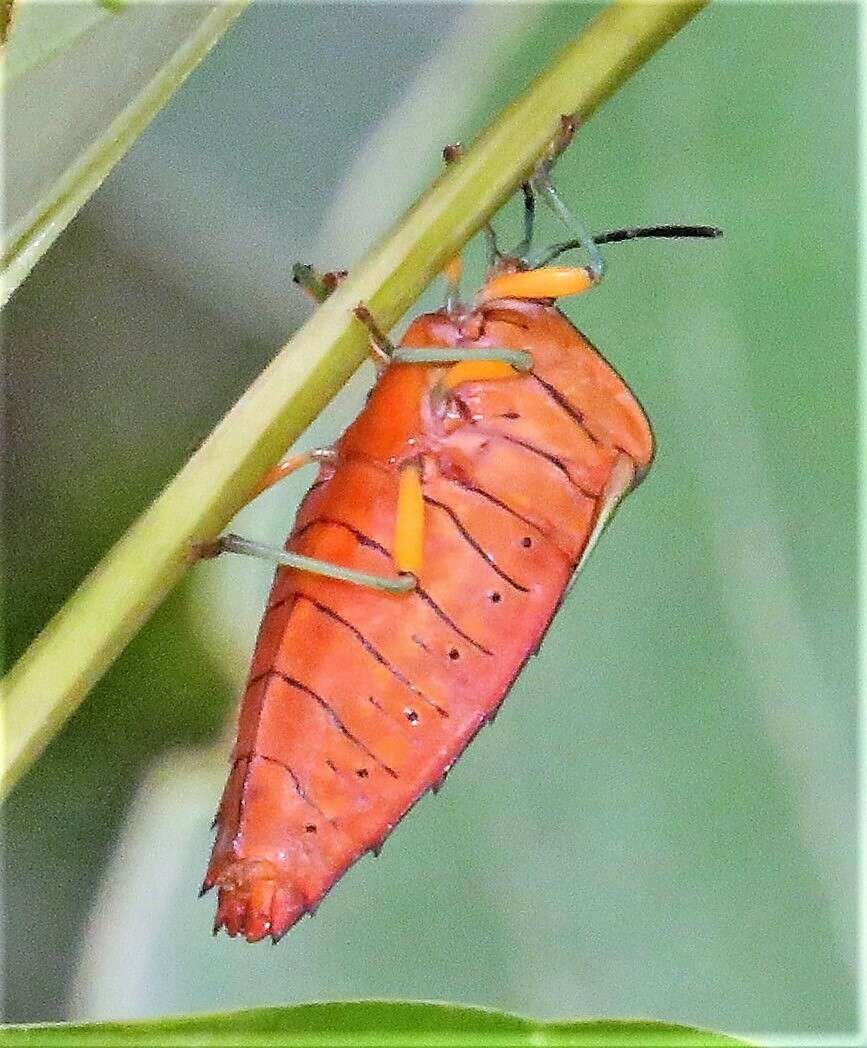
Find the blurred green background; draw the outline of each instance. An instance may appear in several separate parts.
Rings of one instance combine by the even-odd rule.
[[[631,383],[654,421],[660,450],[650,478],[622,510],[491,731],[483,732],[437,797],[423,800],[376,860],[365,859],[276,950],[210,937],[213,899],[196,900],[230,747],[229,727],[271,576],[267,566],[225,559],[199,567],[149,624],[12,796],[5,813],[5,1020],[121,1017],[333,998],[391,996],[475,1002],[540,1015],[655,1016],[795,1043],[856,1028],[856,41],[855,5],[720,5],[703,13],[585,127],[557,171],[562,192],[596,229],[659,222],[711,222],[725,227],[724,241],[613,245],[604,287],[565,308]],[[75,220],[7,306],[7,651],[15,658],[91,566],[165,482],[309,311],[289,277],[296,258],[331,269],[354,263],[437,172],[442,143],[472,137],[599,9],[590,5],[412,5],[256,5],[241,18]],[[240,515],[232,529],[272,542],[286,533],[307,478],[288,482]],[[365,367],[300,443],[307,447],[338,434],[361,405],[373,375]],[[518,209],[508,208],[500,226],[518,233]]]

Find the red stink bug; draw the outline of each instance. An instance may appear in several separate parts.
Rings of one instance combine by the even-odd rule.
[[[701,226],[663,226],[589,235],[564,205],[550,181],[550,166],[572,134],[569,121],[524,189],[525,234],[513,252],[503,256],[489,227],[490,266],[484,285],[468,303],[459,299],[460,260],[447,267],[448,294],[443,308],[415,319],[395,347],[363,305],[355,313],[367,325],[380,374],[366,407],[333,447],[287,458],[263,480],[260,491],[305,464],[318,463],[319,475],[302,503],[284,551],[226,535],[217,548],[276,560],[279,565],[253,656],[229,777],[216,818],[217,837],[203,887],[220,893],[215,928],[253,940],[279,937],[316,906],[339,877],[365,852],[375,850],[422,794],[438,784],[481,727],[491,720],[530,654],[536,651],[564,595],[620,501],[645,475],[654,454],[651,427],[638,401],[612,367],[556,307],[557,298],[589,290],[601,280],[603,264],[597,245],[644,237],[711,237],[720,231]],[[546,201],[570,229],[571,239],[531,255],[536,196]],[[297,266],[295,278],[319,298],[327,296],[337,279]],[[550,264],[573,248],[585,251],[586,264],[568,267]]]

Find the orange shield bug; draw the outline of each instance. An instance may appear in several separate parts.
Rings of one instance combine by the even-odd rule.
[[[447,266],[448,294],[444,308],[417,318],[394,347],[363,305],[355,313],[367,325],[381,372],[366,407],[334,447],[287,459],[265,478],[260,490],[303,465],[317,461],[320,473],[298,510],[294,529],[283,550],[226,535],[218,548],[275,560],[279,565],[255,648],[227,784],[216,817],[216,840],[202,890],[219,889],[215,927],[251,941],[280,937],[318,902],[360,855],[376,849],[422,794],[438,785],[480,728],[491,720],[528,657],[536,651],[565,593],[620,501],[645,475],[655,451],[649,420],[624,381],[554,304],[558,298],[592,288],[603,274],[598,244],[648,236],[716,236],[712,227],[672,226],[626,230],[591,237],[566,209],[549,180],[560,141],[523,188],[527,229],[515,253],[502,255],[489,228],[490,268],[484,286],[468,304],[459,301],[460,260]],[[530,256],[535,197],[542,196],[571,228],[572,239]],[[321,299],[337,278],[297,266],[296,279]],[[584,249],[588,262],[575,268],[551,265],[565,250]]]

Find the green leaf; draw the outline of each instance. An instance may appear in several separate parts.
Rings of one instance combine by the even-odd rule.
[[[5,40],[8,45],[4,73],[7,86],[36,66],[50,59],[52,55],[72,45],[78,37],[104,19],[111,16],[113,8],[96,0],[85,0],[75,3],[23,3],[19,0],[5,0],[4,6]]]
[[[27,4],[13,6],[5,59],[5,111],[8,148],[6,157],[4,251],[0,270],[0,304],[5,303],[40,258],[149,123],[243,9],[247,0],[236,0],[215,6],[121,5],[115,3]]]
[[[192,1045],[279,1045],[287,1048],[325,1046],[332,1048],[439,1046],[461,1046],[557,1048],[584,1046],[619,1048],[685,1048],[747,1044],[727,1036],[684,1026],[638,1020],[541,1021],[479,1008],[433,1003],[364,1001],[310,1004],[284,1008],[266,1008],[219,1014],[153,1020],[131,1023],[64,1024],[5,1027],[0,1032],[0,1044],[7,1045]]]

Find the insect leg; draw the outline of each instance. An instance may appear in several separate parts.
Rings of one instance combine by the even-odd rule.
[[[228,534],[217,539],[210,554],[214,556],[227,552],[248,556],[315,574],[386,592],[405,593],[414,589],[416,585],[415,575],[403,571],[398,577],[382,576],[360,571],[322,560],[291,552],[279,547],[259,543],[234,534]]]
[[[532,185],[525,181],[522,185],[522,190],[524,201],[524,236],[516,246],[513,253],[519,259],[524,257],[531,247],[533,238],[535,218],[535,195]]]
[[[395,363],[430,364],[453,363],[471,361],[495,361],[505,363],[520,371],[527,371],[531,369],[533,361],[531,355],[523,351],[493,347],[466,348],[450,347],[422,347],[402,346],[395,349],[392,359]]]
[[[578,126],[574,117],[564,116],[557,134],[549,147],[547,154],[540,162],[531,179],[531,185],[577,240],[587,256],[589,264],[586,268],[592,287],[602,279],[604,268],[604,260],[592,235],[584,224],[566,205],[557,192],[551,177],[551,172],[555,162],[571,141]]]
[[[240,508],[243,508],[267,490],[289,475],[306,466],[315,463],[326,463],[333,462],[337,456],[333,448],[327,447],[287,456],[265,474]],[[194,559],[203,559],[216,556],[223,552],[222,538],[209,542],[200,542],[193,545],[192,555]]]
[[[548,163],[543,161],[533,178],[533,186],[549,207],[561,220],[574,237],[589,259],[586,269],[593,285],[601,281],[604,271],[604,260],[592,235],[584,224],[567,206],[558,193],[552,182]]]
[[[498,245],[496,233],[492,225],[489,223],[484,226],[484,232],[487,248],[487,261],[489,269],[493,269],[502,257]]]
[[[364,303],[359,303],[353,311],[357,319],[361,321],[367,329],[370,337],[370,348],[374,361],[379,368],[387,367],[393,357],[396,348],[388,337],[378,324],[368,308]]]
[[[464,348],[420,347],[400,347],[395,350],[392,360],[397,363],[426,364],[453,364],[432,390],[434,404],[439,403],[447,392],[463,382],[511,378],[532,369],[533,357],[524,351],[494,347]]]
[[[602,278],[604,271],[604,260],[592,235],[584,224],[565,204],[551,181],[550,176],[546,175],[538,184],[544,199],[573,234],[590,260],[588,268],[594,283],[598,283]]]
[[[446,278],[446,288],[445,311],[451,315],[458,309],[460,280],[463,272],[463,262],[460,253],[448,263],[443,272]],[[443,159],[447,166],[462,155],[462,147],[458,142],[456,144],[444,146],[442,153]]]
[[[460,291],[460,282],[463,271],[463,257],[459,254],[452,258],[443,271],[446,281],[446,293],[444,307],[446,314],[453,315],[459,311]]]
[[[331,448],[326,447],[288,456],[283,459],[264,475],[244,505],[248,504],[261,494],[289,475],[306,466],[315,463],[326,463],[334,461],[336,452]]]

